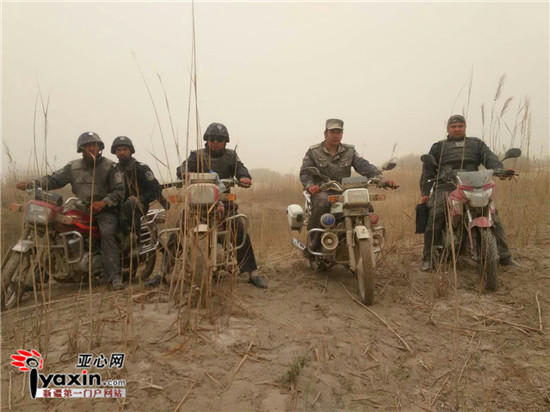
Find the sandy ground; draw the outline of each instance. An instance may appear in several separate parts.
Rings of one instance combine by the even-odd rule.
[[[45,372],[74,372],[78,352],[87,352],[90,345],[89,299],[86,291],[78,292],[78,285],[51,284],[54,297],[49,312],[33,307],[34,299],[29,295],[18,310],[6,311],[2,317],[2,410],[27,411],[105,410],[174,411],[178,404],[188,411],[276,411],[419,410],[550,411],[550,316],[550,237],[537,246],[515,251],[524,268],[501,270],[499,291],[492,294],[478,294],[478,278],[474,270],[461,266],[456,296],[450,286],[446,296],[434,297],[434,276],[418,271],[419,248],[390,251],[378,273],[375,302],[370,311],[351,300],[356,294],[355,279],[346,269],[336,267],[326,272],[313,272],[299,254],[288,249],[286,254],[267,260],[260,270],[269,280],[269,290],[258,290],[239,278],[233,285],[227,280],[217,284],[211,312],[183,312],[191,322],[178,321],[178,310],[168,296],[168,288],[158,288],[147,294],[137,286],[118,293],[97,289],[93,297],[93,353],[126,352],[125,368],[110,370],[112,376],[127,380],[126,400],[31,400],[25,382],[29,378],[9,364],[9,354],[20,348],[40,347],[46,353]],[[131,292],[133,305],[128,304]]]

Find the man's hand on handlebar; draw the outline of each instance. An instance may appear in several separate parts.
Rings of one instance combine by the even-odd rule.
[[[250,178],[243,177],[239,179],[239,186],[244,188],[248,188],[250,187],[252,183]]]
[[[25,190],[29,187],[29,183],[25,181],[20,182],[16,183],[16,188],[20,190]]]
[[[423,204],[428,202],[429,198],[429,196],[427,195],[425,195],[421,197],[420,204]]]
[[[311,185],[306,189],[310,192],[309,193],[313,195],[319,192],[320,190],[320,189],[319,185]]]
[[[383,183],[383,187],[386,188],[390,188],[395,189],[399,188],[399,185],[394,181],[390,179],[391,180],[384,180]]]

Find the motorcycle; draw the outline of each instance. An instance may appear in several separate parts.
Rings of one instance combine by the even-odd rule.
[[[385,195],[369,192],[369,187],[396,189],[399,186],[390,186],[378,178],[368,178],[361,176],[344,178],[340,183],[321,174],[317,168],[313,167],[306,170],[315,179],[321,180],[320,191],[329,191],[330,212],[320,216],[321,228],[312,228],[307,233],[305,245],[297,237],[291,240],[293,246],[307,255],[311,266],[317,270],[327,269],[336,264],[342,264],[357,276],[359,294],[362,302],[367,305],[372,305],[374,301],[374,285],[377,265],[383,250],[385,239],[385,228],[381,225],[378,215],[374,213],[372,202],[385,200]],[[304,210],[300,205],[292,204],[287,207],[288,222],[290,229],[300,232],[302,227],[307,224],[311,215],[311,194],[304,189],[305,205]],[[313,250],[313,236],[320,236],[320,250]],[[393,160],[382,165],[382,170],[391,170],[397,165]]]
[[[183,261],[185,272],[191,275],[191,282],[199,285],[204,284],[210,286],[212,277],[227,272],[232,273],[236,268],[236,252],[244,246],[248,229],[248,218],[245,214],[237,213],[236,196],[230,189],[236,185],[246,187],[234,179],[219,179],[217,173],[187,173],[187,185],[180,181],[163,185],[163,187],[171,187],[175,186],[179,188],[177,195],[172,196],[171,202],[181,203],[188,202],[187,212],[182,215],[183,222],[182,227],[167,228],[160,232],[164,250],[169,254],[170,258],[168,273],[172,270],[177,256]],[[241,225],[242,233],[239,240],[237,236],[237,225]],[[185,254],[182,253],[185,244]]]
[[[512,169],[486,169],[488,170],[470,171],[455,170],[445,176],[429,180],[433,185],[430,192],[431,197],[434,192],[436,184],[452,183],[455,189],[449,193],[446,199],[446,221],[441,234],[442,244],[434,246],[435,261],[444,262],[463,253],[466,248],[469,252],[469,257],[477,264],[483,290],[495,291],[497,287],[498,254],[496,237],[493,232],[496,209],[494,202],[495,184],[492,177],[509,178],[520,175]],[[436,159],[430,154],[421,155],[422,162],[433,167],[437,167]],[[520,157],[521,149],[514,148],[507,151],[502,160]],[[469,248],[462,247],[466,238]]]
[[[79,282],[88,279],[89,269],[94,280],[102,280],[103,266],[100,245],[101,239],[98,225],[93,218],[90,223],[89,206],[77,198],[71,197],[65,200],[58,194],[37,187],[26,190],[32,197],[24,207],[19,204],[9,205],[13,211],[24,212],[23,236],[11,247],[2,264],[1,310],[13,308],[21,299],[25,291],[39,288],[39,283],[47,282],[50,277],[58,282]],[[154,269],[158,244],[158,226],[165,221],[165,209],[152,209],[142,218],[139,233],[121,238],[122,276],[135,278],[138,273],[138,267],[143,267],[139,274],[142,280],[146,280]]]

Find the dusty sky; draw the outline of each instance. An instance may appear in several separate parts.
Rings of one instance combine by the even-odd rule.
[[[484,102],[488,119],[500,76],[506,74],[501,96],[494,106],[499,113],[506,98],[513,97],[504,118],[512,130],[519,105],[529,96],[531,112],[531,153],[549,155],[549,3],[389,3],[235,2],[213,3],[195,3],[199,124],[202,132],[211,121],[226,123],[231,136],[230,148],[238,145],[239,156],[249,168],[265,167],[284,172],[297,172],[307,147],[321,141],[325,118],[338,117],[345,121],[344,142],[355,144],[362,155],[377,165],[389,157],[396,142],[396,155],[426,152],[432,143],[445,136],[445,120],[451,113],[467,110],[469,135],[482,136],[481,106]],[[158,74],[163,78],[181,151],[185,155],[191,61],[192,18],[190,2],[2,3],[2,172],[8,169],[5,145],[19,168],[31,168],[30,156],[33,145],[33,116],[38,89],[49,100],[47,157],[51,165],[58,168],[76,156],[76,136],[89,129],[97,132],[109,147],[116,135],[128,135],[134,140],[138,159],[150,164],[159,173],[151,153],[167,163],[153,109],[132,52],[137,56],[158,109],[172,176],[178,159]],[[39,158],[44,158],[43,116],[39,107],[36,124]],[[511,143],[511,134],[501,125],[499,150]],[[197,146],[195,127],[191,124],[191,149]],[[162,181],[170,179],[167,169],[160,165]],[[467,105],[470,74],[474,73],[470,101]]]

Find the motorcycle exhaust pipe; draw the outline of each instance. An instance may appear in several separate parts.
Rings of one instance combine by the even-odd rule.
[[[328,251],[332,251],[336,249],[338,245],[339,241],[338,242],[338,237],[335,233],[331,232],[324,232],[321,238],[321,244],[324,249]]]
[[[302,252],[306,249],[306,246],[299,240],[295,238],[292,238],[292,245],[297,249]]]

